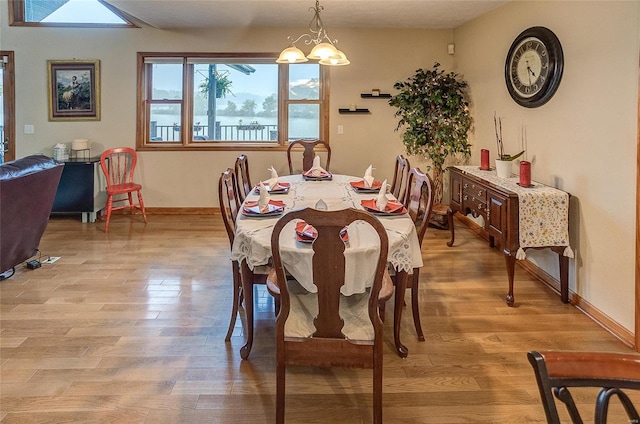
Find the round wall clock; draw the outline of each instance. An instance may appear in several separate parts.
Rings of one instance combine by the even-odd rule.
[[[559,40],[552,31],[544,27],[532,27],[519,34],[513,42],[507,54],[505,66],[505,79],[507,88],[514,101],[522,106],[531,108],[538,107],[546,103],[555,93],[561,80],[563,71],[563,51]]]

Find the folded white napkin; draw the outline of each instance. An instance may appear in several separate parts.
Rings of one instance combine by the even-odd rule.
[[[320,158],[317,154],[314,158],[312,166],[310,169],[311,173],[311,175],[315,177],[319,177],[328,172],[322,168],[320,164]]]
[[[373,171],[372,165],[369,165],[369,166],[366,170],[363,178],[364,182],[366,188],[371,188],[374,182],[374,178],[372,175],[372,169]]]
[[[269,212],[268,206],[269,206],[270,199],[270,195],[266,187],[263,183],[264,182],[260,182],[260,193],[258,203],[259,209],[261,213],[264,213]]]
[[[275,189],[278,185],[278,175],[276,171],[272,165],[268,170],[270,170],[271,174],[271,178],[267,181],[268,185],[271,190]]]
[[[320,210],[324,211],[328,210],[328,205],[321,199],[319,199],[316,203],[314,208],[318,210]]]
[[[386,194],[387,186],[387,182],[386,178],[383,182],[377,197],[376,202],[376,206],[380,211],[384,211],[388,202],[388,201]]]

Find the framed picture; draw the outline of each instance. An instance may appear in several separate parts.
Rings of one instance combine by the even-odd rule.
[[[49,116],[49,121],[67,121],[100,120],[100,79],[99,60],[48,60]]]

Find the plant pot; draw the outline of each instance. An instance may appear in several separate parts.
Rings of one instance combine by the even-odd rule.
[[[512,165],[513,161],[505,161],[496,159],[495,161],[497,177],[506,179],[511,177],[512,173]]]

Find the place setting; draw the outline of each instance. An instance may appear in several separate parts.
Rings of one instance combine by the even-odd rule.
[[[320,162],[320,158],[317,154],[314,158],[312,166],[309,170],[305,171],[302,175],[305,180],[310,181],[328,181],[332,180],[333,176],[332,174],[321,167]]]
[[[297,241],[303,243],[313,243],[318,235],[317,230],[313,226],[306,223],[306,222],[302,220],[297,223],[295,228],[296,238]],[[346,226],[340,232],[340,236],[343,242],[348,242],[349,238]]]
[[[375,180],[372,174],[373,168],[371,164],[366,170],[362,180],[349,182],[350,186],[358,193],[378,193],[382,186],[381,182]]]
[[[258,187],[260,195],[259,200],[255,201],[245,201],[242,210],[242,214],[247,217],[258,217],[258,218],[279,216],[284,212],[285,206],[284,202],[279,200],[272,200],[266,186],[261,182]]]
[[[288,194],[290,187],[290,183],[284,182],[279,181],[279,177],[275,169],[272,165],[271,167],[267,169],[271,172],[271,178],[264,182],[260,181],[265,187],[269,194]],[[256,185],[253,191],[256,194],[260,194],[260,185]]]
[[[386,194],[387,180],[384,180],[379,190],[378,196],[373,199],[365,199],[361,200],[361,204],[365,210],[375,215],[382,216],[400,216],[407,213],[407,211],[403,204],[395,199],[389,199]]]

